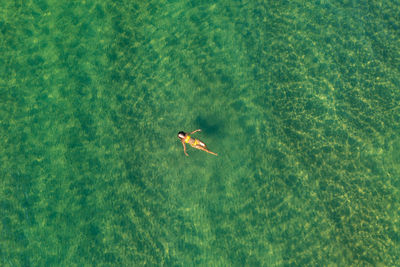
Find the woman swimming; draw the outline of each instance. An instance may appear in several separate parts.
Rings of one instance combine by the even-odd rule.
[[[184,149],[184,152],[186,156],[189,156],[186,151],[186,143],[190,144],[193,147],[202,150],[206,152],[214,155],[217,156],[217,154],[208,150],[206,146],[203,142],[198,139],[192,138],[190,135],[199,131],[201,131],[201,129],[197,129],[189,134],[185,133],[186,132],[181,131],[178,133],[178,137],[181,141],[183,145]]]

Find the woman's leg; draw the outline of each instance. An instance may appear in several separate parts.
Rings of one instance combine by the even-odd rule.
[[[210,151],[206,148],[202,146],[198,145],[194,148],[196,148],[202,150],[206,152],[214,155],[217,156],[217,154],[211,151]]]

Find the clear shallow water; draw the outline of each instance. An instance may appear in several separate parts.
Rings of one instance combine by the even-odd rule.
[[[0,205],[0,261],[2,266],[129,266],[154,265],[177,266],[323,266],[393,266],[400,260],[399,212],[400,116],[399,66],[400,62],[399,1],[331,2],[327,1],[278,3],[271,2],[219,1],[120,2],[88,1],[80,3],[41,1],[18,3],[8,1],[0,3],[0,121],[0,158],[1,162]],[[176,135],[179,130],[190,131],[199,128],[204,131],[196,134],[218,157],[188,148],[187,158]]]

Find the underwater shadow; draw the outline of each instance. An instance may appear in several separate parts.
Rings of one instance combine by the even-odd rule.
[[[224,124],[222,120],[219,119],[214,116],[198,116],[195,121],[196,125],[204,132],[205,132],[209,135],[219,135],[224,127]]]

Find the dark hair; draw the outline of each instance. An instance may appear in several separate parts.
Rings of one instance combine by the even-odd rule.
[[[185,137],[186,134],[182,131],[180,131],[177,136],[179,137],[177,138],[181,138],[180,139]],[[182,134],[182,138],[181,136]]]

